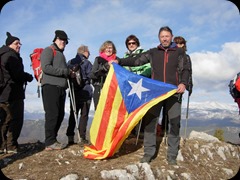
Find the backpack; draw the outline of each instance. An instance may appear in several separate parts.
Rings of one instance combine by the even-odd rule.
[[[193,86],[192,71],[192,63],[189,55],[186,54],[186,62],[185,62],[188,68],[189,72],[189,76],[188,81],[186,87],[187,91],[189,91],[189,97],[192,93]],[[178,62],[178,70],[179,78],[180,80],[183,69],[184,64],[184,60],[183,56],[180,56]]]
[[[73,64],[71,59],[70,61],[69,59],[68,63],[68,67],[74,71],[75,73],[75,77],[73,78],[71,78],[71,82],[72,82],[74,86],[74,90],[75,88],[76,90],[80,88],[81,89],[85,84],[83,80],[82,73],[82,69],[81,65],[83,64],[83,60],[80,64]]]
[[[230,81],[228,87],[229,85],[229,91],[231,95],[234,99],[239,98],[240,98],[240,72],[231,80]]]
[[[38,91],[38,97],[40,97],[40,90],[39,88],[41,84],[42,72],[41,64],[40,59],[41,54],[44,49],[42,48],[36,48],[32,51],[34,52],[30,54],[31,64],[31,66],[33,70],[35,79],[37,80],[38,84],[38,88],[37,93]],[[53,54],[54,56],[56,55],[56,51],[53,46],[48,46],[53,50]]]

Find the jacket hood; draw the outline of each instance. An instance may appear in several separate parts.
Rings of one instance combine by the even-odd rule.
[[[11,49],[7,46],[3,45],[0,49],[0,55],[1,55],[5,53],[10,51]]]
[[[168,49],[177,48],[177,44],[175,42],[171,42],[170,46],[167,48],[163,47],[161,43],[158,47],[160,49],[164,49],[162,50]]]
[[[81,54],[77,54],[75,58],[71,60],[71,64],[74,64],[72,65],[77,64],[81,64],[84,60],[84,56]]]

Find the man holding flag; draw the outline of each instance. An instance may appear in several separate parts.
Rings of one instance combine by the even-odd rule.
[[[111,66],[101,92],[99,101],[90,129],[90,136],[91,146],[85,146],[84,153],[84,157],[90,159],[102,159],[113,156],[116,151],[121,147],[121,145],[128,136],[132,130],[138,123],[144,115],[152,106],[176,93],[177,86],[165,83],[134,74],[118,65],[114,63]]]
[[[129,66],[138,66],[150,62],[152,70],[152,79],[178,86],[175,94],[162,101],[150,108],[148,112],[145,117],[146,119],[144,133],[144,155],[140,162],[145,162],[149,163],[154,158],[156,151],[156,127],[159,115],[164,102],[166,106],[166,112],[168,112],[170,127],[170,131],[168,135],[168,143],[167,160],[169,164],[177,164],[176,160],[178,153],[180,142],[180,135],[179,137],[180,130],[181,108],[181,103],[182,95],[185,90],[189,74],[187,64],[184,64],[183,72],[181,73],[181,77],[179,77],[178,70],[178,64],[179,58],[185,58],[184,50],[182,48],[178,48],[172,40],[173,37],[172,30],[167,26],[160,28],[159,32],[158,37],[160,41],[160,45],[145,52],[136,57],[132,58],[120,59],[119,62],[120,65]]]
[[[91,146],[85,146],[84,151],[84,157],[90,159],[103,159],[112,156],[119,149],[123,142],[144,115],[146,119],[144,133],[144,155],[140,162],[149,162],[154,158],[156,151],[156,128],[162,106],[165,103],[169,118],[170,124],[170,132],[168,136],[168,146],[167,159],[169,164],[176,164],[176,159],[178,152],[180,143],[179,130],[180,132],[181,100],[181,96],[184,92],[189,74],[187,65],[184,64],[183,72],[181,73],[181,77],[178,77],[178,62],[179,58],[185,58],[184,50],[181,48],[177,48],[176,44],[172,42],[172,30],[168,27],[162,27],[159,31],[159,35],[160,45],[134,57],[119,60],[119,62],[115,60],[108,62],[112,64],[100,95],[99,103],[94,116],[90,130],[90,136]],[[138,66],[150,62],[151,64],[152,79],[134,74],[114,63],[118,63],[123,66]]]

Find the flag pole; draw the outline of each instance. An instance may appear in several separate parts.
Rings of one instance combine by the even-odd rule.
[[[187,127],[188,121],[189,107],[189,102],[190,96],[190,92],[188,92],[188,98],[187,103],[186,116],[186,120],[185,127],[184,138],[185,136],[184,141],[184,145],[186,143],[187,133]]]

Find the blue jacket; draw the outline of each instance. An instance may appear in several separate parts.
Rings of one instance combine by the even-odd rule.
[[[83,100],[83,101],[91,99],[93,94],[93,89],[91,84],[90,83],[90,73],[92,70],[92,65],[90,61],[82,54],[77,54],[76,57],[68,61],[68,67],[71,68],[75,65],[77,64],[80,65],[81,81],[82,82],[80,86],[76,83],[74,83],[74,89],[76,97],[79,100]],[[71,81],[74,82],[74,81],[75,80]]]

